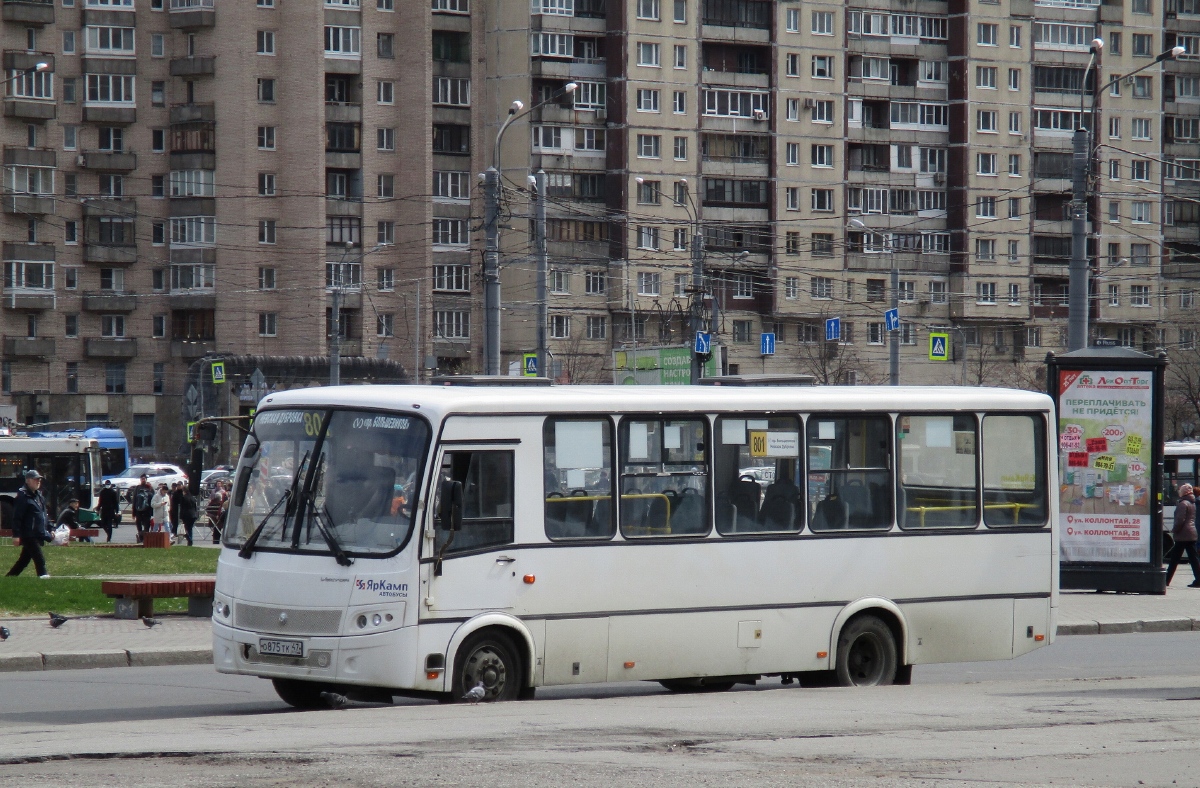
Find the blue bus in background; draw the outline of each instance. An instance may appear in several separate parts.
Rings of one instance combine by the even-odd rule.
[[[28,437],[50,437],[59,438],[80,437],[96,440],[100,448],[101,474],[103,479],[110,479],[120,474],[130,465],[128,442],[122,430],[114,428],[100,427],[93,427],[85,430],[72,430],[49,432],[28,432]]]

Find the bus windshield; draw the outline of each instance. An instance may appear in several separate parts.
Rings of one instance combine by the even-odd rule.
[[[371,412],[313,410],[267,410],[256,415],[253,428],[259,445],[252,466],[240,469],[226,531],[226,546],[239,547],[261,527],[254,548],[330,552],[332,548],[322,530],[328,531],[337,547],[351,555],[388,555],[403,545],[411,526],[421,469],[431,434],[427,422],[415,416]]]

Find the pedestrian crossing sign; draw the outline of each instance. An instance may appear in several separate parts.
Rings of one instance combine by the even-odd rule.
[[[211,368],[212,380],[213,384],[222,384],[226,382],[225,367],[224,362],[212,362]]]
[[[527,353],[523,355],[523,375],[529,377],[534,377],[538,376],[538,357],[536,353]]]
[[[949,335],[945,333],[931,333],[929,336],[929,360],[936,361],[949,361]]]

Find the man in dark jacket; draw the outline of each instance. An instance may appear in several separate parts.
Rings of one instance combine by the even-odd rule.
[[[69,529],[73,530],[81,528],[78,518],[80,503],[79,499],[75,498],[71,498],[68,503],[67,507],[62,510],[55,524],[55,530],[62,525],[66,525]],[[78,541],[91,543],[90,537],[83,537]]]
[[[184,486],[182,482],[176,482],[172,487],[170,495],[169,517],[170,525],[170,529],[173,537],[177,536],[181,519],[179,506],[182,500]]]
[[[149,484],[147,475],[143,474],[140,478],[140,484],[130,489],[129,499],[132,505],[133,514],[137,531],[136,541],[141,544],[145,533],[149,531],[152,525],[153,515],[153,504],[154,488]]]
[[[179,516],[184,528],[188,546],[193,546],[193,529],[199,514],[199,507],[196,497],[192,495],[189,488],[185,485],[180,486],[180,500],[178,510]]]
[[[118,491],[112,485],[111,481],[106,480],[99,494],[98,503],[98,509],[100,517],[100,526],[106,532],[107,542],[112,542],[112,531],[118,515],[120,504]]]
[[[12,510],[12,528],[14,535],[20,538],[22,550],[17,561],[9,571],[8,576],[18,576],[32,560],[40,578],[49,578],[41,547],[43,543],[52,541],[52,536],[49,532],[45,501],[39,490],[43,477],[35,470],[29,470],[24,473],[25,486],[17,493]]]

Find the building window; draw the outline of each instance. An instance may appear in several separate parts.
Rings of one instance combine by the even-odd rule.
[[[105,394],[122,394],[126,393],[126,364],[122,362],[105,363]]]
[[[686,0],[673,0],[674,11],[673,18],[673,22],[681,24],[685,24],[687,20],[687,5]]]
[[[786,201],[786,209],[789,210],[796,211],[800,210],[800,191],[799,187],[788,187],[785,189]]]
[[[984,89],[996,89],[997,85],[997,68],[990,66],[976,66],[976,87]]]
[[[590,270],[585,273],[585,294],[590,295],[604,295],[607,289],[606,286],[607,277],[605,271],[594,270]]]
[[[811,192],[811,210],[815,212],[830,212],[834,211],[833,200],[834,193],[832,189],[820,189],[814,188]]]
[[[1148,201],[1133,201],[1131,204],[1131,220],[1135,223],[1149,223],[1151,220],[1151,203]]]
[[[1020,176],[1021,172],[1021,154],[1009,154],[1008,159],[1008,175],[1013,176]]]
[[[1150,285],[1130,285],[1130,300],[1131,306],[1138,307],[1150,307]]]
[[[638,271],[637,276],[637,292],[639,296],[659,296],[661,293],[661,274],[657,272]]]
[[[152,394],[161,395],[165,393],[166,371],[166,365],[162,362],[154,362],[152,369],[152,375],[153,379],[152,386]]]
[[[977,112],[977,130],[981,132],[994,133],[998,131],[997,122],[997,112],[993,110],[981,110]]]
[[[259,102],[264,103],[275,103],[275,80],[271,78],[257,78],[257,97]]]
[[[1131,121],[1131,135],[1134,140],[1152,140],[1151,121],[1149,118],[1133,118]]]
[[[829,100],[816,100],[813,105],[811,112],[811,121],[814,123],[832,123],[834,114],[833,101]]]
[[[995,262],[995,239],[976,239],[976,255],[977,261],[984,262]]]
[[[650,249],[657,250],[659,247],[659,228],[650,226],[637,226],[637,244],[639,249]]]
[[[673,91],[673,110],[674,114],[686,114],[686,91]]]
[[[570,271],[562,269],[552,269],[549,273],[548,281],[549,291],[554,294],[570,294]]]
[[[660,0],[637,0],[637,18],[658,21],[660,20]]]
[[[833,79],[833,56],[828,56],[820,55],[818,56],[812,56],[811,65],[811,73],[813,78],[818,79]]]
[[[276,220],[259,220],[258,225],[258,240],[259,244],[276,244],[276,229],[277,225]]]
[[[388,152],[395,150],[395,128],[377,128],[377,150]]]
[[[639,158],[661,158],[661,137],[658,135],[637,134],[637,154]]]
[[[732,337],[734,342],[739,343],[747,343],[751,341],[752,333],[752,321],[746,320],[734,320]]]
[[[813,167],[832,167],[834,151],[832,145],[820,144],[816,144],[811,146],[811,163]]]
[[[274,290],[276,287],[276,269],[273,267],[258,267],[258,288],[261,290]]]
[[[997,174],[997,169],[996,154],[992,153],[977,153],[977,174],[982,175],[993,176]]]
[[[570,337],[571,323],[571,319],[569,315],[556,314],[550,316],[550,322],[549,329],[550,337],[556,339],[567,339]]]
[[[996,284],[993,282],[978,282],[976,286],[977,293],[976,298],[976,304],[996,304]]]
[[[829,277],[817,276],[811,278],[811,297],[815,300],[828,300],[833,298],[833,280]]]
[[[660,112],[660,91],[653,89],[638,89],[636,95],[636,107],[638,112]]]
[[[257,130],[257,147],[261,150],[276,150],[276,128],[272,126],[259,126]]]
[[[607,332],[607,318],[603,316],[587,316],[587,339],[596,340],[602,340],[606,338]]]
[[[637,65],[649,67],[660,67],[660,45],[656,43],[644,42],[637,42]]]
[[[833,35],[833,12],[827,11],[813,11],[811,18],[811,33],[815,35],[824,35],[828,36]]]
[[[275,55],[275,35],[273,31],[258,30],[257,33],[257,54],[271,56]]]
[[[673,141],[674,153],[674,160],[679,161],[687,161],[687,137],[676,136]]]
[[[977,23],[977,44],[984,46],[997,46],[998,36],[998,25],[990,23]]]
[[[687,47],[684,45],[674,45],[673,50],[673,63],[675,69],[686,69],[687,65]]]
[[[433,244],[440,246],[466,246],[469,242],[468,223],[463,219],[433,219]]]
[[[976,218],[996,218],[996,198],[993,196],[980,196],[976,204]]]
[[[259,313],[259,336],[266,337],[273,337],[277,336],[277,313],[271,312]]]

